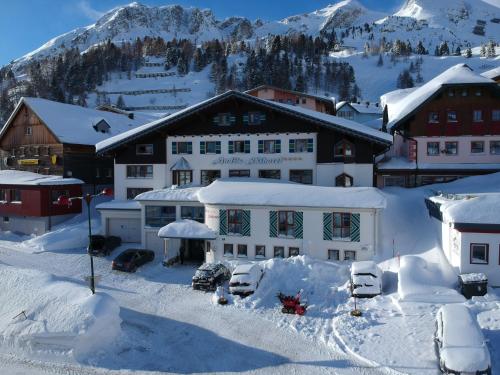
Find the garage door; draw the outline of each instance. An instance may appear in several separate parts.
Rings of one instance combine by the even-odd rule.
[[[141,223],[140,219],[136,219],[112,218],[108,218],[108,235],[119,236],[122,240],[122,242],[130,242],[141,243]]]
[[[155,251],[157,257],[163,257],[164,247],[164,239],[158,237],[158,231],[148,231],[145,235],[146,247],[147,249]]]

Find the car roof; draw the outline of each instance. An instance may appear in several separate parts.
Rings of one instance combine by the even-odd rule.
[[[197,269],[200,270],[213,270],[219,267],[221,265],[218,263],[204,263]]]
[[[443,327],[443,345],[450,347],[481,347],[484,342],[484,337],[478,325],[476,318],[472,316],[469,308],[462,304],[449,304],[441,307],[440,311],[442,315]]]
[[[357,262],[353,262],[352,265],[351,272],[352,274],[363,273],[372,273],[376,275],[378,274],[379,270],[378,266],[377,265],[374,261],[359,261]]]
[[[239,265],[234,269],[233,273],[248,273],[255,267],[259,267],[258,265],[250,263],[246,263],[244,264]]]

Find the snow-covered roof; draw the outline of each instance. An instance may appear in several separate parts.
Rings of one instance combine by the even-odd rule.
[[[96,145],[97,152],[101,153],[109,150],[129,141],[136,139],[157,129],[169,125],[174,122],[180,120],[196,111],[213,105],[233,96],[256,104],[265,106],[282,111],[293,116],[304,118],[310,121],[313,121],[327,127],[353,134],[386,144],[392,143],[392,136],[370,128],[355,122],[323,113],[299,107],[262,99],[256,97],[248,94],[230,90],[224,93],[201,102],[181,110],[163,118],[137,127],[128,131],[102,141]]]
[[[277,206],[288,207],[338,208],[384,208],[386,204],[385,198],[377,188],[369,187],[353,187],[349,188],[339,187],[328,187],[300,184],[283,181],[275,181],[268,179],[233,178],[219,179],[198,192],[199,201],[204,204],[225,205]]]
[[[337,111],[341,109],[343,106],[348,105],[353,108],[353,109],[359,113],[366,114],[382,114],[383,110],[380,106],[374,103],[361,103],[342,101],[338,103],[337,102],[336,109]]]
[[[429,99],[441,89],[444,85],[479,84],[496,84],[494,81],[474,72],[470,67],[462,63],[454,66],[446,70],[442,73],[431,80],[390,105],[388,105],[388,115],[389,121],[386,127],[390,128],[402,121],[421,105]]]
[[[500,170],[500,163],[418,163],[418,169],[423,170]],[[388,160],[379,162],[377,165],[377,170],[412,170],[417,168],[417,165],[415,161],[411,161],[404,157],[392,157]]]
[[[375,276],[377,276],[380,272],[380,271],[377,265],[374,261],[356,261],[358,262],[353,262],[351,268],[351,274],[370,273],[371,273]]]
[[[192,168],[189,163],[184,157],[180,157],[180,159],[178,159],[170,169],[171,171],[182,170],[191,170]]]
[[[163,238],[175,238],[198,239],[207,239],[207,240],[216,238],[216,233],[205,224],[195,221],[187,219],[183,219],[168,224],[160,229],[158,233],[158,237]]]
[[[397,102],[417,89],[419,88],[417,87],[411,87],[413,88],[399,89],[395,90],[385,93],[384,94],[380,96],[380,104],[383,109],[386,105],[390,105],[393,104]]]
[[[500,66],[496,67],[496,68],[483,72],[481,75],[485,77],[490,79],[494,79],[500,77]]]
[[[161,201],[184,202],[199,202],[197,193],[202,187],[182,187],[172,186],[172,187],[164,189],[150,191],[142,193],[133,198],[137,201]]]
[[[0,170],[0,184],[5,185],[34,185],[32,186],[41,185],[66,185],[83,184],[83,181],[75,178],[63,178],[62,176],[48,175],[44,175],[31,172],[14,170]]]
[[[439,203],[444,222],[455,223],[486,224],[500,224],[499,214],[500,210],[500,193],[484,193],[482,194],[472,194],[440,195],[429,198],[432,202]]]
[[[110,201],[101,203],[96,206],[97,211],[98,210],[140,210],[140,203],[134,200],[112,200]]]
[[[22,97],[14,111],[0,132],[0,137],[2,137],[22,105],[26,104],[43,122],[61,143],[79,144],[86,145],[94,145],[101,141],[124,132],[152,120],[154,116],[143,114],[134,115],[134,120],[125,115],[104,111],[97,110],[69,104],[61,103],[40,98]],[[96,130],[93,126],[97,124],[103,120],[110,126],[109,131],[104,133]]]

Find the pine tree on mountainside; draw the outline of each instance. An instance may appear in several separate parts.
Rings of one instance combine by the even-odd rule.
[[[120,109],[125,109],[126,105],[125,106],[125,102],[122,95],[119,95],[116,102],[116,107]]]
[[[469,46],[466,50],[466,55],[465,53],[466,58],[471,58],[472,56],[472,50]]]

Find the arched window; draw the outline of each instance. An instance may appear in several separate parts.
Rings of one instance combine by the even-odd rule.
[[[355,149],[353,144],[350,142],[346,140],[342,140],[336,144],[334,148],[334,156],[337,157],[346,157],[344,158],[354,157],[355,153]]]
[[[345,173],[342,173],[335,178],[335,186],[340,187],[352,187],[353,185],[353,177]]]

